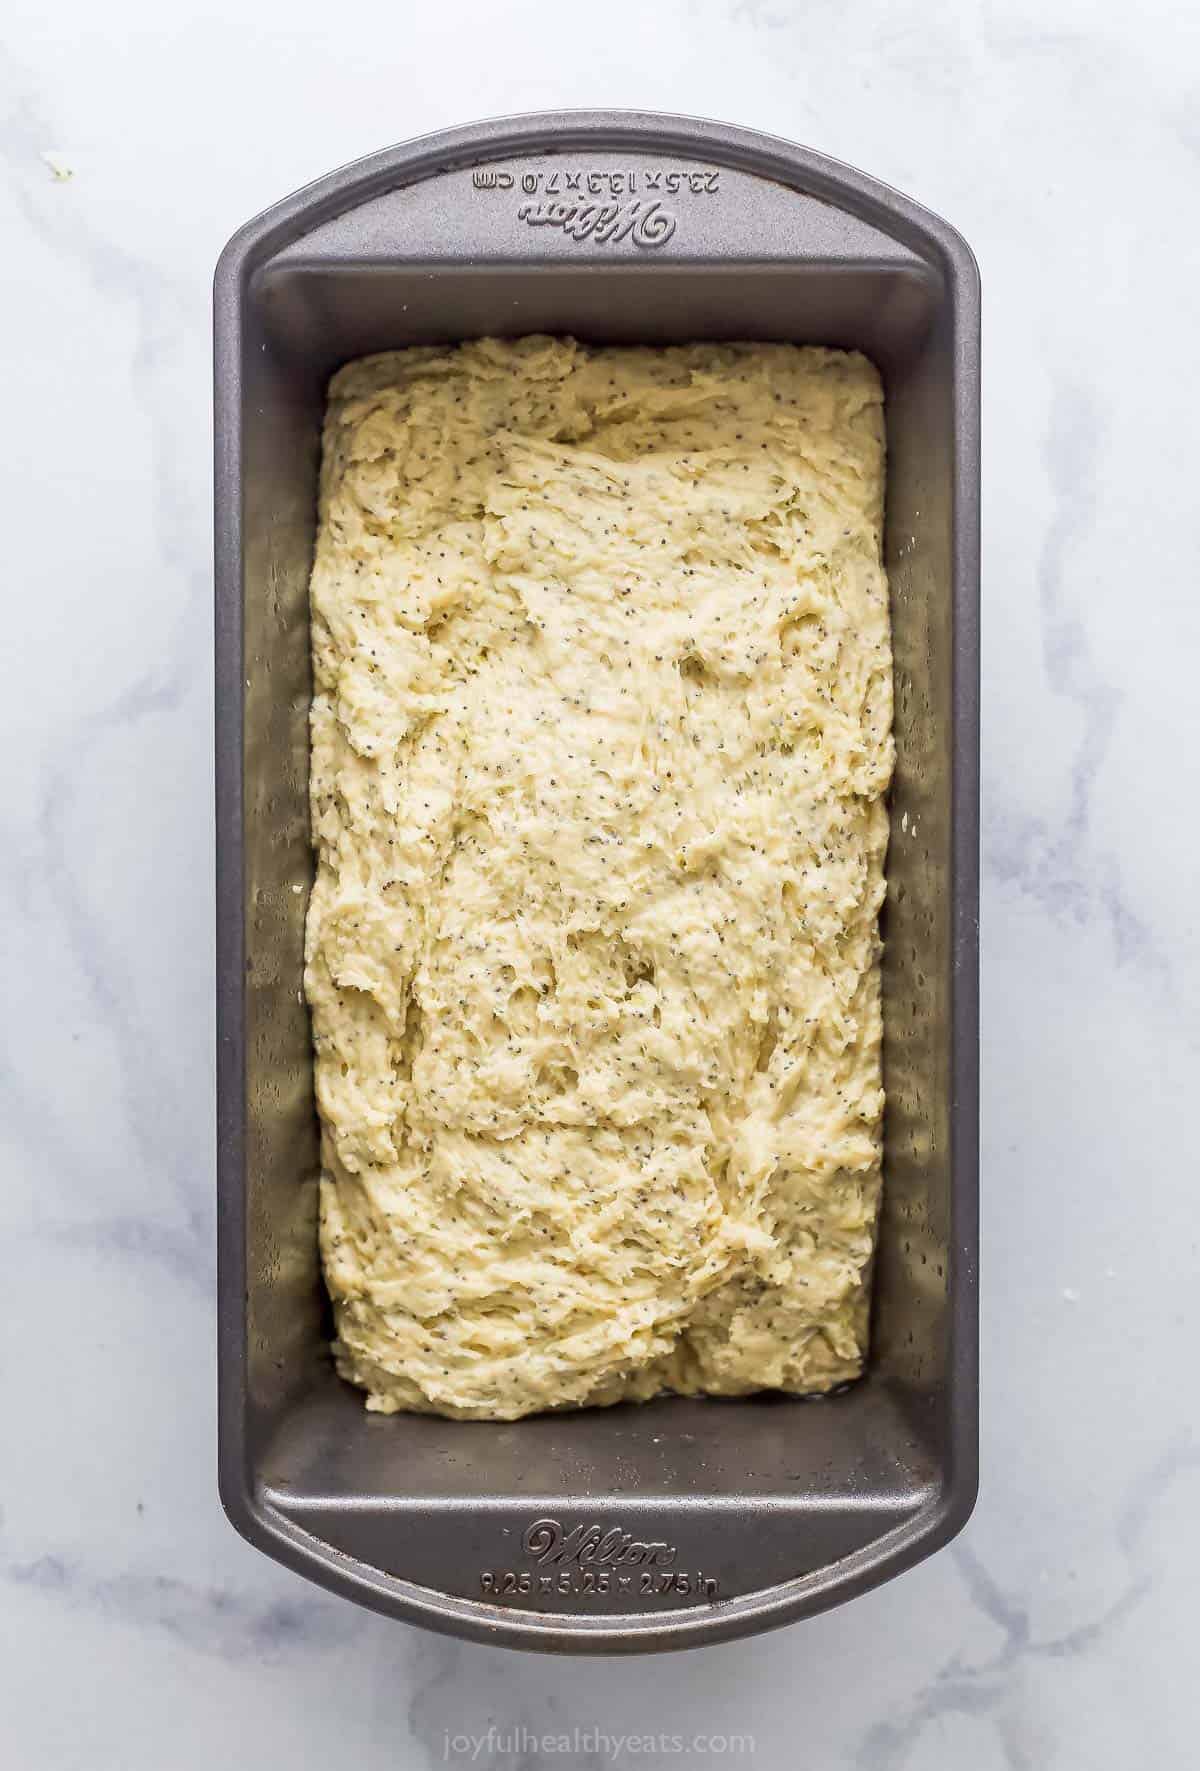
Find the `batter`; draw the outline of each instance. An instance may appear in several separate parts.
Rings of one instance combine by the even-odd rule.
[[[312,822],[319,860],[306,934],[323,1156],[321,1248],[337,1324],[336,1363],[374,1408],[500,1419],[660,1392],[824,1391],[861,1371],[879,1182],[881,1113],[879,935],[892,744],[889,618],[881,549],[884,448],[880,380],[861,355],[777,344],[591,350],[570,340],[535,337],[388,353],[349,365],[333,379],[325,428],[319,528],[313,578]]]

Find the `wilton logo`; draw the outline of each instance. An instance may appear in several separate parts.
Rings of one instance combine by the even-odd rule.
[[[475,193],[512,193],[514,219],[530,228],[552,228],[570,242],[613,247],[626,241],[639,250],[661,247],[675,235],[679,218],[674,207],[664,207],[663,198],[710,201],[721,194],[721,169],[696,166],[544,164],[540,167],[519,163],[514,167],[491,165],[473,168],[470,182]]]
[[[580,205],[560,202],[522,203],[517,211],[517,219],[532,227],[549,226],[561,229],[566,237],[578,241],[590,238],[601,244],[618,243],[629,237],[636,246],[644,248],[660,246],[670,239],[676,230],[676,217],[654,201],[644,204],[635,198],[621,205],[585,203]]]
[[[597,1524],[577,1526],[567,1534],[558,1519],[544,1518],[531,1523],[523,1535],[522,1550],[540,1566],[575,1564],[583,1566],[669,1566],[676,1561],[677,1548],[662,1541],[644,1541],[636,1539],[619,1528],[605,1528]]]

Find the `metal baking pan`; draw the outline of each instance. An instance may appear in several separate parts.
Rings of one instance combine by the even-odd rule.
[[[816,1612],[873,1586],[942,1546],[967,1519],[976,1492],[979,315],[978,271],[963,239],[927,211],[868,177],[803,148],[736,128],[673,116],[579,112],[488,121],[392,148],[322,179],[245,226],[226,247],[216,274],[216,672],[220,1489],[229,1516],[248,1541],[333,1590],[406,1620],[479,1640],[572,1652],[659,1649],[724,1639]],[[889,451],[886,550],[893,608],[898,758],[885,918],[885,1180],[869,1373],[854,1387],[825,1399],[673,1400],[495,1424],[370,1415],[333,1370],[316,1239],[317,1148],[308,1017],[301,995],[303,917],[312,870],[307,818],[308,580],[314,532],[320,424],[328,375],[349,358],[388,347],[541,330],[607,343],[769,338],[861,348],[884,373]]]

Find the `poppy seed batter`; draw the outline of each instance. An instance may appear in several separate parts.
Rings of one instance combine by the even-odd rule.
[[[333,378],[325,430],[313,610],[312,815],[319,864],[309,912],[306,984],[313,1017],[323,1157],[321,1247],[336,1318],[338,1367],[377,1408],[508,1419],[551,1407],[687,1392],[822,1391],[859,1373],[866,1343],[868,1270],[879,1194],[881,1113],[879,939],[892,741],[889,615],[881,552],[884,445],[880,380],[861,355],[775,344],[598,349],[537,337],[390,353],[352,364]]]

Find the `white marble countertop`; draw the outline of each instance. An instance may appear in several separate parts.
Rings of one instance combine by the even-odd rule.
[[[356,4],[10,0],[0,57],[6,501],[7,774],[1,872],[8,951],[2,1024],[6,1279],[0,1602],[6,1648],[0,1692],[9,1763],[26,1771],[207,1771],[207,1767],[692,1763],[704,1755],[531,1747],[520,1734],[752,1733],[755,1766],[813,1771],[1113,1771],[1186,1764],[1200,1714],[1193,1664],[1200,1482],[1195,1400],[1197,947],[1195,437],[1200,44],[1185,1],[1034,0],[943,6],[932,0],[606,0],[602,9],[545,1]],[[882,176],[954,221],[978,251],[985,293],[984,1479],[977,1515],[954,1548],[850,1607],[754,1641],[652,1660],[568,1663],[441,1641],[323,1595],[243,1545],[221,1515],[214,1482],[209,279],[220,245],[242,219],[315,174],[394,139],[499,111],[609,103],[712,114],[802,140]]]

